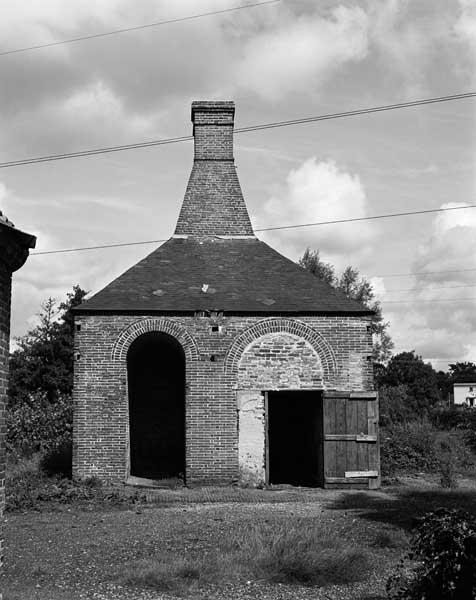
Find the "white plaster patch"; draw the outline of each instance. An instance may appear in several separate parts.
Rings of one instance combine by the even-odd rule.
[[[261,393],[254,391],[253,392],[241,391],[237,392],[238,418],[238,432],[240,483],[255,486],[263,484],[265,480],[265,428],[264,399]]]

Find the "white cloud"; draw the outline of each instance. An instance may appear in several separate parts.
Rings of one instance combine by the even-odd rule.
[[[268,226],[280,226],[336,220],[366,216],[367,202],[365,191],[358,175],[347,173],[332,160],[319,161],[313,156],[288,174],[285,185],[281,192],[270,198],[264,206],[260,221]],[[295,258],[303,253],[307,246],[321,251],[325,257],[339,268],[349,263],[356,264],[357,257],[367,253],[374,234],[374,228],[369,222],[329,225],[272,232],[260,236]]]
[[[476,58],[476,0],[459,0],[460,14],[458,19],[454,27],[454,31],[461,40],[469,45],[472,53],[472,60]]]
[[[327,78],[338,71],[346,63],[363,59],[367,53],[367,30],[368,24],[365,12],[358,7],[350,8],[339,6],[333,10],[329,18],[318,15],[308,15],[293,19],[289,18],[279,26],[259,33],[251,38],[245,46],[242,59],[237,68],[237,80],[240,86],[247,88],[268,100],[278,100],[290,94],[309,94],[319,89]]]
[[[372,48],[377,50],[378,59],[386,67],[383,73],[384,78],[396,82],[398,78],[403,86],[400,93],[411,99],[421,97],[428,93],[430,68],[442,47],[451,48],[451,28],[448,23],[453,19],[450,3],[420,0],[417,4],[406,0],[387,0],[372,4],[369,10],[369,35]]]
[[[425,284],[432,282],[464,282],[468,280],[468,273],[462,270],[476,268],[476,254],[473,249],[476,237],[476,211],[472,209],[443,212],[436,215],[433,222],[431,235],[423,241],[418,249],[414,267],[415,272],[435,271],[434,275],[420,276],[419,281]],[[446,203],[441,208],[451,208],[465,205],[460,203]],[[454,271],[451,273],[438,273],[438,271]]]
[[[476,211],[469,209],[439,213],[434,217],[429,235],[424,236],[416,255],[413,267],[413,273],[431,272],[427,275],[415,275],[413,290],[403,293],[389,293],[388,299],[400,301],[408,299],[411,301],[400,304],[384,304],[385,316],[391,323],[391,331],[398,350],[415,348],[418,353],[431,358],[448,358],[450,362],[456,359],[476,361],[475,351],[476,327],[476,256],[474,249],[476,237]],[[451,208],[462,204],[448,203],[441,208]],[[410,285],[401,283],[400,288],[411,289]]]

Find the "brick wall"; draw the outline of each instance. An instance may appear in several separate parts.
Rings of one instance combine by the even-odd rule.
[[[229,483],[239,478],[238,404],[246,401],[243,394],[249,394],[256,399],[262,389],[295,389],[301,387],[308,389],[369,390],[373,386],[371,364],[367,359],[371,351],[371,337],[368,317],[302,317],[298,319],[245,317],[234,316],[212,318],[204,317],[102,316],[85,315],[76,318],[81,330],[75,334],[75,349],[79,357],[75,362],[74,473],[76,477],[98,476],[104,480],[123,481],[128,475],[128,411],[126,358],[128,345],[140,334],[152,330],[164,331],[176,337],[184,347],[186,358],[186,482]],[[259,416],[249,427],[259,427]],[[219,325],[220,331],[212,331],[212,325]]]
[[[11,277],[11,272],[9,267],[0,260],[0,567],[3,560],[3,517],[5,502],[5,438],[6,434],[5,421],[5,408],[7,385],[9,345],[10,311]]]

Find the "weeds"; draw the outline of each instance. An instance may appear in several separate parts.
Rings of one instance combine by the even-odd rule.
[[[379,548],[389,548],[393,549],[406,547],[408,544],[408,540],[405,534],[400,530],[389,530],[378,532],[374,540],[373,546]]]
[[[6,510],[12,512],[31,509],[38,510],[45,505],[53,503],[58,504],[66,504],[74,502],[85,502],[99,504],[117,505],[122,504],[131,504],[139,499],[138,495],[127,498],[116,491],[104,488],[98,480],[94,478],[79,483],[60,476],[50,477],[41,469],[42,461],[42,456],[38,454],[26,459],[16,460],[10,459],[7,466],[6,491]]]
[[[450,438],[448,441],[445,440],[440,443],[439,462],[440,486],[449,489],[454,489],[458,487],[457,466],[458,461],[457,461],[455,445]]]
[[[322,525],[301,519],[293,523],[286,522],[260,523],[243,530],[231,532],[220,547],[205,555],[189,556],[178,561],[166,556],[140,563],[131,567],[123,577],[124,583],[149,587],[162,591],[180,592],[185,588],[242,579],[263,580],[273,583],[297,584],[316,587],[360,581],[366,577],[370,569],[369,555],[360,549],[349,547],[344,540],[322,535]]]

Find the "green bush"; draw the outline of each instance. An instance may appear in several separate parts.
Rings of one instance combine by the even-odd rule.
[[[451,407],[449,408],[438,408],[433,410],[430,415],[430,418],[435,427],[445,430],[450,430],[459,429],[476,431],[476,411],[472,409]]]
[[[410,423],[392,425],[381,430],[381,470],[383,476],[389,476],[399,473],[434,472],[438,468],[439,464],[435,443],[434,429],[428,421],[415,421]]]
[[[401,562],[397,571],[387,582],[387,594],[393,600],[423,600],[427,599],[452,600],[474,600],[476,596],[476,520],[468,514],[458,510],[439,509],[424,516],[419,522],[410,544],[410,551],[406,558]]]
[[[443,486],[453,471],[455,478],[457,472],[464,472],[474,468],[475,462],[475,457],[468,448],[466,441],[466,432],[460,431],[442,431],[435,428],[429,421],[423,420],[406,423],[396,424],[381,429],[381,468],[383,476],[391,476],[399,474],[426,473],[439,473]]]
[[[49,402],[43,394],[36,394],[30,398],[30,403],[19,404],[13,407],[8,407],[6,413],[7,436],[6,438],[7,452],[19,456],[28,456],[40,451],[50,450],[61,446],[71,440],[72,434],[73,409],[71,396],[62,396],[54,403]]]

